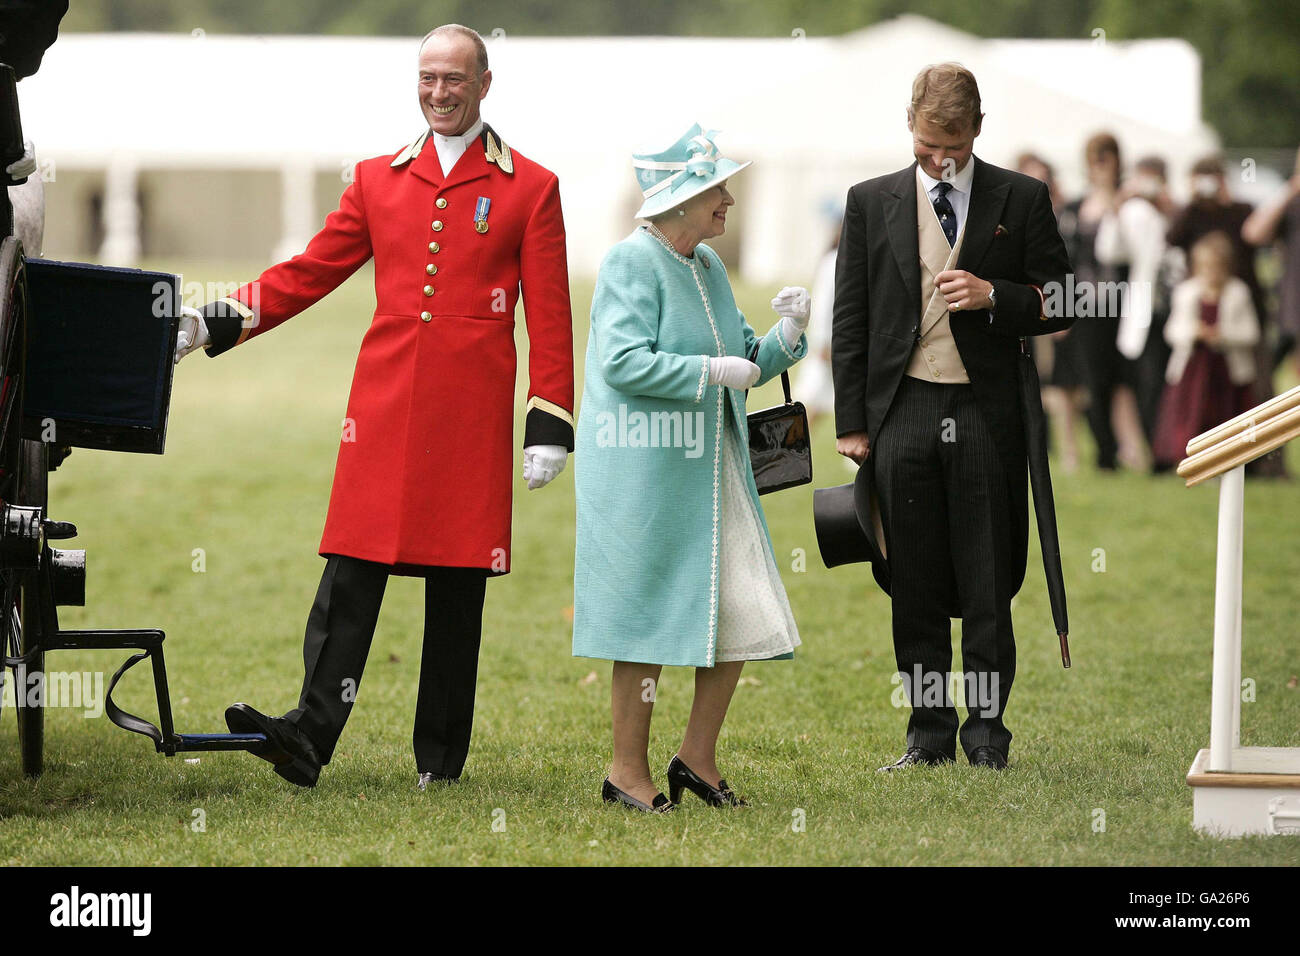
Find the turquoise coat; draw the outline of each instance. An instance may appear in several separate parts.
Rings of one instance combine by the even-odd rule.
[[[578,656],[669,665],[713,666],[718,615],[720,484],[723,427],[734,429],[742,449],[748,450],[744,391],[708,384],[709,356],[749,356],[758,342],[759,384],[779,375],[807,352],[804,336],[792,351],[781,335],[779,322],[760,340],[737,307],[725,270],[717,254],[701,243],[690,258],[677,256],[642,228],[610,249],[601,265],[594,295],[574,458],[577,513],[573,653]],[[745,468],[748,492],[762,518],[752,472]]]

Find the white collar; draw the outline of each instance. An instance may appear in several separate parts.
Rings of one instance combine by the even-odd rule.
[[[457,147],[464,149],[482,132],[483,122],[480,116],[471,127],[462,134],[454,136],[445,136],[431,129],[435,144],[435,148],[443,149],[449,147]]]
[[[949,182],[954,190],[967,194],[970,193],[975,165],[975,158],[973,153],[965,165]],[[918,180],[924,188],[927,195],[942,181],[928,175],[918,161],[917,166]]]

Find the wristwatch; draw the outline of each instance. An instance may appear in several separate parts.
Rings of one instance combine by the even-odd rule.
[[[990,302],[989,311],[992,312],[996,310],[996,290],[992,283],[990,283],[989,302]]]

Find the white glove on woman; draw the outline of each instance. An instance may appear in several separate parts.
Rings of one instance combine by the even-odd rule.
[[[708,384],[740,389],[748,389],[756,383],[761,374],[759,366],[739,356],[724,356],[720,357],[709,357],[709,369]]]
[[[211,338],[203,316],[194,308],[182,305],[180,325],[176,346],[175,361],[177,363],[188,354],[196,349],[210,344]]]
[[[528,489],[533,490],[544,486],[556,477],[563,469],[567,461],[567,450],[564,446],[552,445],[536,445],[524,447],[523,477],[528,483]]]
[[[16,181],[30,176],[36,172],[37,166],[34,153],[34,146],[31,140],[25,140],[23,156],[7,166],[5,171],[12,181]]]
[[[809,292],[803,287],[783,287],[771,303],[772,307],[783,319],[781,332],[786,342],[793,348],[808,326],[811,312]]]

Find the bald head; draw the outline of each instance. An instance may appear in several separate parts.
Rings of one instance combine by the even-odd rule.
[[[488,54],[485,42],[480,34],[472,29],[459,24],[445,24],[430,31],[423,37],[420,46],[421,54],[426,44],[433,38],[437,37],[446,40],[460,39],[471,44],[474,48],[475,64],[477,70],[481,75],[489,70]]]

